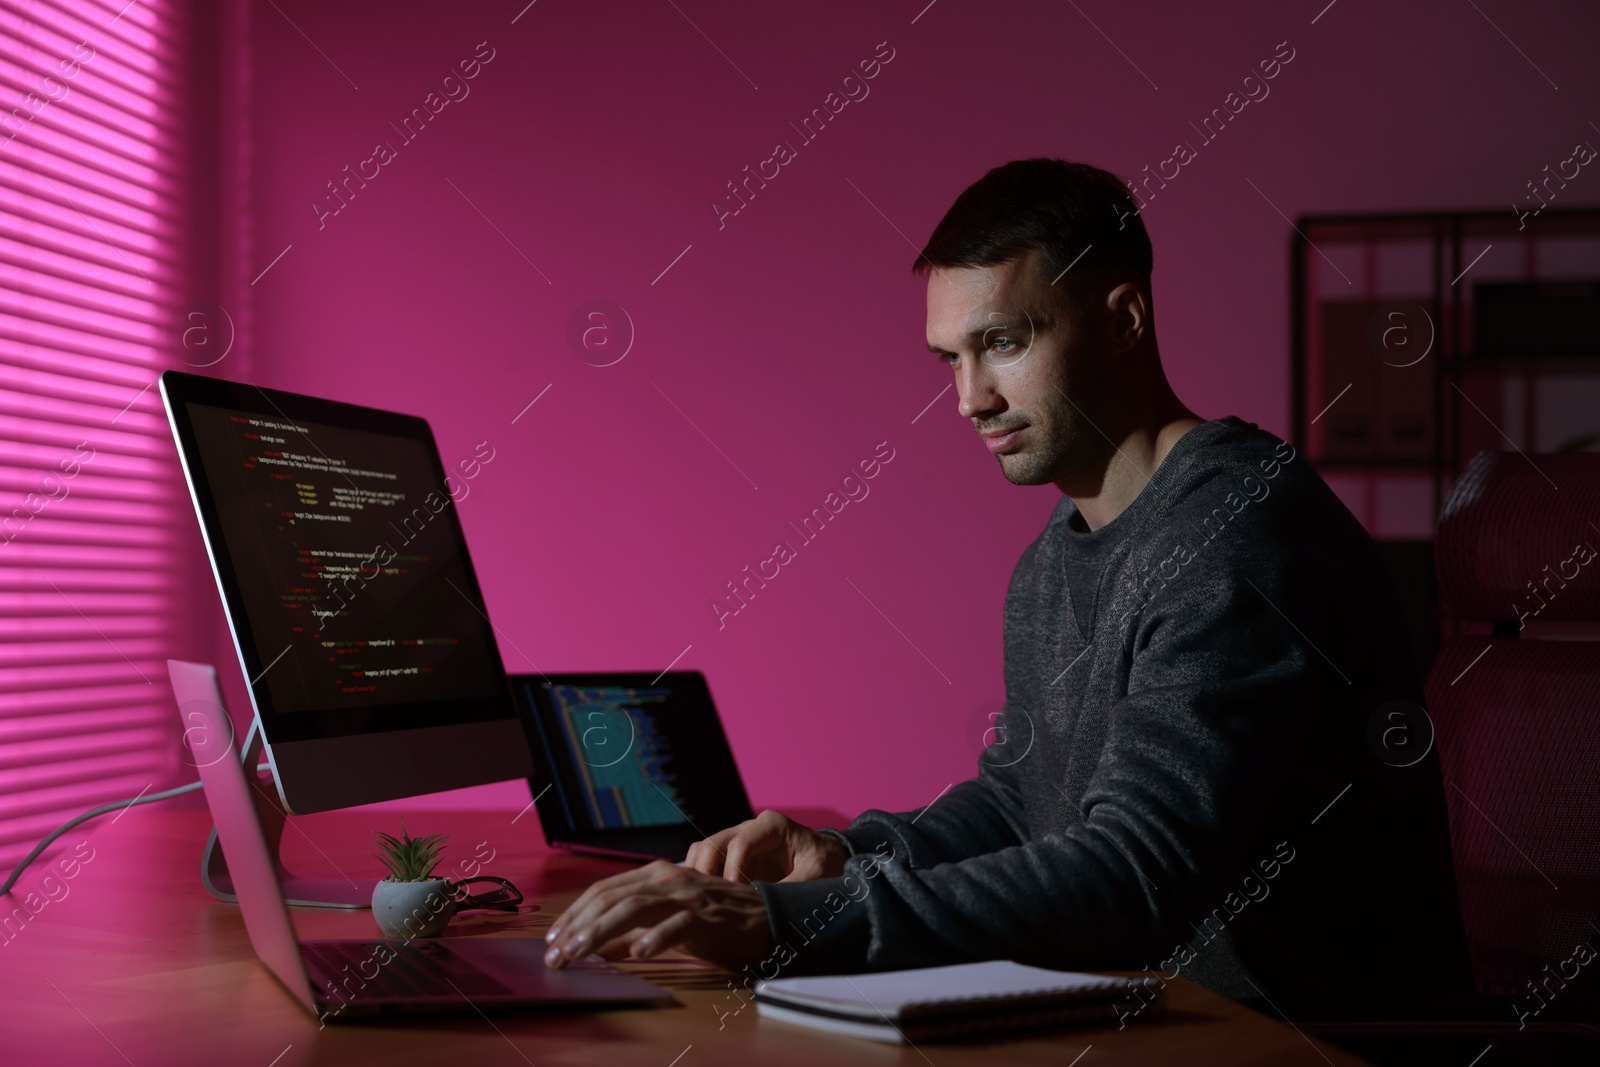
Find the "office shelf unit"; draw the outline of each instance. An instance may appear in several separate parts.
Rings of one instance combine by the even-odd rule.
[[[1358,517],[1387,555],[1411,611],[1421,659],[1430,663],[1437,636],[1431,546],[1439,512],[1462,469],[1481,450],[1558,451],[1600,447],[1600,208],[1548,208],[1521,216],[1509,206],[1501,211],[1302,216],[1291,239],[1291,402],[1294,442]]]

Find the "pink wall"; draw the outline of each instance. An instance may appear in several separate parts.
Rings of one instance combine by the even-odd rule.
[[[971,723],[1001,697],[1001,606],[1010,569],[1058,499],[1054,489],[1010,487],[945,394],[914,422],[951,378],[923,348],[923,283],[908,273],[916,250],[960,189],[1004,160],[1040,154],[1087,160],[1133,178],[1191,140],[1199,153],[1144,211],[1156,250],[1155,298],[1169,377],[1203,417],[1235,414],[1288,433],[1287,217],[1306,212],[1501,207],[1594,129],[1600,11],[1580,3],[1544,4],[1537,17],[1503,0],[1399,7],[1361,3],[1163,5],[935,3],[760,5],[712,0],[594,5],[542,0],[518,15],[522,0],[366,5],[280,0],[253,13],[253,276],[289,249],[254,285],[254,348],[230,370],[272,386],[421,414],[432,422],[447,464],[487,440],[496,454],[460,507],[509,669],[661,669],[672,661],[707,672],[756,803],[917,808],[975,768]],[[568,349],[568,320],[582,303],[603,298],[627,310],[638,338],[620,363],[592,367]],[[786,525],[814,507],[885,440],[895,456],[813,544],[802,546]],[[798,556],[720,631],[707,601],[787,538]],[[1191,129],[1283,43],[1294,57],[1212,144]],[[410,144],[392,129],[485,40],[492,57]],[[738,215],[719,220],[711,205],[785,140],[796,153]],[[340,212],[317,221],[326,183],[369,158],[380,139],[396,152]],[[808,144],[789,125],[846,89],[857,96]],[[462,803],[525,804],[521,783],[458,793]],[[843,82],[882,43],[889,59],[869,82]],[[1600,175],[1584,173],[1570,203],[1600,200]]]

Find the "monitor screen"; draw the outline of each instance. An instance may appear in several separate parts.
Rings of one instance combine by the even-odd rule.
[[[297,740],[515,716],[493,632],[471,566],[453,500],[465,490],[461,475],[447,477],[425,420],[181,374],[168,399],[173,422],[217,577],[269,741]]]

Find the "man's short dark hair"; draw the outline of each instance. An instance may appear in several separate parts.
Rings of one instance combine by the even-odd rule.
[[[1096,297],[1123,282],[1137,282],[1150,294],[1152,247],[1127,184],[1114,174],[1088,164],[1038,157],[1010,162],[991,170],[961,193],[935,229],[911,270],[925,276],[934,268],[966,268],[998,265],[1036,248],[1042,252],[1041,264],[1046,281],[1058,281],[1077,299]]]

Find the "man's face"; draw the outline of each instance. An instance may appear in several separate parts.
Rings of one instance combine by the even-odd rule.
[[[961,416],[971,419],[984,444],[997,456],[1005,477],[1016,485],[1055,483],[1072,471],[1088,467],[1109,445],[1090,420],[1104,405],[1105,360],[1099,358],[1103,345],[1090,329],[1099,321],[1092,308],[1073,315],[1066,291],[1042,277],[1036,249],[1020,257],[988,268],[934,268],[929,277],[927,296],[927,343],[954,371]]]

